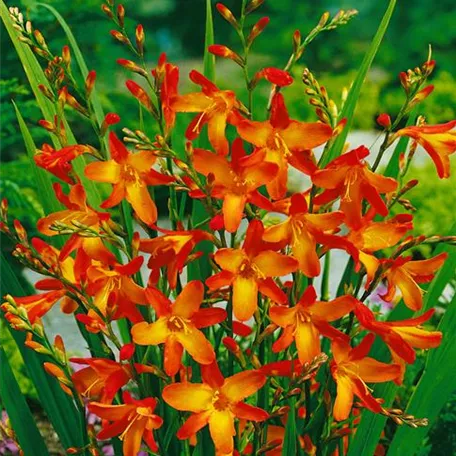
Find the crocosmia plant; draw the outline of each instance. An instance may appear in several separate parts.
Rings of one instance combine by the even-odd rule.
[[[270,17],[261,17],[262,0],[239,0],[236,9],[208,1],[203,65],[187,74],[164,54],[149,54],[145,46],[147,31],[141,25],[131,28],[123,5],[113,0],[100,4],[119,46],[118,64],[125,70],[125,91],[139,107],[137,124],[123,124],[121,105],[116,112],[104,113],[95,70],[89,71],[69,27],[51,6],[47,7],[66,31],[69,42],[60,53],[18,9],[1,4],[1,17],[24,66],[43,118],[34,120],[50,135],[47,143],[36,145],[18,109],[18,120],[35,173],[43,213],[36,226],[38,236],[30,236],[20,221],[8,216],[8,200],[1,201],[1,234],[12,241],[14,259],[36,273],[33,291],[21,286],[8,264],[2,268],[5,295],[1,307],[4,328],[17,343],[44,410],[66,454],[97,455],[322,455],[408,455],[407,438],[420,443],[438,412],[420,406],[428,371],[434,369],[436,389],[444,383],[438,366],[454,363],[454,342],[455,302],[445,308],[434,309],[455,270],[454,233],[415,234],[413,208],[407,193],[420,183],[406,177],[413,157],[430,155],[439,179],[451,176],[451,156],[456,150],[456,120],[430,126],[420,114],[420,103],[434,91],[428,81],[436,64],[430,55],[420,66],[399,74],[404,97],[399,112],[379,115],[380,148],[373,154],[369,144],[352,147],[348,137],[360,89],[395,8],[392,0],[352,85],[337,104],[311,69],[294,71],[314,39],[350,22],[356,10],[324,13],[309,34],[297,30],[290,39],[290,57],[283,68],[257,66],[248,55],[267,32]],[[8,444],[27,456],[49,454],[2,348],[1,403],[8,414]],[[50,337],[45,321],[60,308],[66,319],[75,319],[86,345],[77,356],[65,347],[66,332]],[[294,119],[287,108],[289,86],[298,84],[316,114],[313,119]],[[215,73],[217,58],[239,67],[239,81],[232,85],[218,82]],[[212,28],[224,19],[239,38],[239,46],[232,50]],[[425,373],[413,371],[416,383],[402,386],[417,357],[426,358]],[[91,125],[98,142],[75,135],[77,123]],[[333,256],[343,257],[344,267],[334,267]],[[290,174],[301,183],[297,191],[290,183]],[[204,9],[204,1],[193,6]]]

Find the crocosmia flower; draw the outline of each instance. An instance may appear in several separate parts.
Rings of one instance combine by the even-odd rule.
[[[243,246],[237,249],[231,248],[224,248],[217,250],[213,258],[223,271],[208,278],[206,284],[212,290],[227,286],[232,286],[233,311],[236,318],[242,321],[247,320],[252,317],[257,308],[258,292],[281,304],[286,303],[286,296],[274,281],[272,277],[280,277],[295,271],[299,265],[295,259],[273,251],[269,245],[262,240],[264,229],[261,221],[255,220],[250,223]]]
[[[266,228],[263,237],[264,240],[268,242],[289,244],[294,258],[298,259],[299,265],[299,269],[308,277],[317,277],[320,273],[320,262],[317,253],[317,243],[320,243],[330,248],[341,248],[350,251],[357,258],[357,253],[346,239],[332,234],[343,223],[344,215],[342,211],[337,211],[321,214],[313,214],[308,212],[308,206],[304,195],[300,194],[294,194],[291,198],[289,207],[286,210],[288,217],[284,222]]]
[[[310,157],[310,150],[328,141],[332,135],[332,128],[322,123],[305,123],[290,119],[284,102],[283,95],[278,92],[273,99],[270,120],[262,122],[247,120],[240,121],[236,125],[240,137],[264,151],[266,155],[266,160],[276,164],[279,170],[276,178],[266,185],[272,199],[280,199],[284,197],[287,189],[288,173],[288,163],[309,175],[316,167]]]
[[[190,281],[173,303],[157,289],[151,288],[146,289],[146,295],[149,302],[155,309],[158,319],[153,323],[142,322],[135,324],[131,330],[134,343],[141,345],[152,345],[165,344],[164,359],[165,372],[170,376],[174,376],[179,370],[184,349],[200,364],[210,364],[215,360],[214,348],[199,329],[214,325],[226,319],[226,311],[219,308],[200,308],[204,295],[204,288],[202,283],[198,281]]]
[[[88,404],[88,408],[90,412],[95,414],[104,420],[101,431],[97,434],[97,438],[101,440],[106,440],[117,436],[123,443],[122,447],[124,456],[137,456],[143,440],[153,452],[158,452],[158,447],[153,434],[153,431],[161,427],[163,423],[163,419],[154,413],[157,404],[157,400],[151,397],[141,400],[134,400],[128,392],[123,392],[123,398],[124,404],[118,405],[112,405],[94,402]]]
[[[108,208],[118,205],[125,198],[132,206],[139,219],[147,225],[153,225],[157,219],[157,208],[148,191],[148,186],[165,185],[175,181],[173,177],[164,175],[152,169],[157,157],[150,151],[142,151],[135,153],[130,153],[123,143],[118,139],[115,133],[111,132],[109,138],[110,150],[112,158],[111,160],[90,163],[85,169],[85,174],[88,178],[98,182],[104,182],[113,184],[113,189],[109,198],[102,203],[101,207]]]
[[[299,361],[303,364],[307,362],[311,362],[317,355],[321,353],[320,336],[323,335],[329,338],[342,338],[346,337],[343,333],[331,326],[329,322],[337,320],[347,314],[355,307],[356,300],[353,296],[345,295],[328,302],[318,301],[315,290],[313,286],[309,286],[306,290],[297,304],[293,307],[275,306],[270,309],[270,315],[271,321],[283,329],[281,336],[273,345],[272,350],[276,352],[286,349],[294,340],[298,351]]]
[[[271,202],[259,193],[257,189],[271,181],[276,174],[278,169],[276,165],[265,161],[265,153],[260,151],[247,156],[242,145],[242,140],[236,139],[233,143],[232,150],[231,163],[224,157],[202,149],[195,149],[193,156],[193,164],[196,170],[207,177],[210,173],[215,177],[212,184],[212,197],[223,199],[223,206],[222,210],[226,231],[235,232],[238,228],[241,221],[246,203],[250,202],[265,209],[272,209]]]
[[[384,216],[388,215],[388,208],[380,195],[395,191],[398,185],[396,180],[372,172],[364,160],[369,154],[367,147],[362,146],[342,155],[329,163],[324,169],[316,171],[312,176],[313,184],[326,190],[315,197],[314,202],[319,205],[328,203],[340,197],[340,209],[345,213],[347,223],[350,227],[357,228],[361,225],[363,200],[367,200],[375,210],[377,214]]]
[[[337,394],[333,409],[333,413],[335,420],[342,421],[348,418],[353,405],[354,395],[356,395],[364,406],[373,412],[378,413],[382,412],[382,407],[378,401],[372,396],[366,383],[373,383],[391,381],[400,375],[400,367],[395,364],[385,364],[367,356],[375,337],[372,333],[364,338],[358,346],[352,348],[348,342],[342,339],[334,339],[331,346],[334,358],[331,362],[331,373],[337,385]]]
[[[448,178],[450,175],[450,155],[456,152],[456,130],[453,129],[456,127],[456,120],[444,124],[436,125],[412,126],[406,127],[397,131],[396,136],[408,136],[420,144],[428,153],[436,166],[437,172],[440,178]]]
[[[386,280],[388,285],[388,289],[386,294],[382,298],[388,302],[393,300],[396,294],[397,288],[399,288],[403,299],[406,306],[415,311],[420,310],[423,302],[422,298],[424,291],[419,287],[418,283],[425,283],[431,281],[438,270],[443,264],[448,256],[447,253],[442,253],[432,258],[424,260],[414,260],[410,257],[401,257],[391,260],[384,260],[383,263],[387,269],[383,276]]]
[[[230,90],[221,90],[214,84],[197,71],[194,70],[190,72],[190,79],[196,84],[201,86],[202,92],[198,93],[191,93],[175,97],[171,104],[171,109],[177,112],[198,113],[189,125],[186,132],[187,139],[192,140],[196,139],[199,135],[204,125],[208,124],[208,137],[212,146],[217,153],[223,155],[227,155],[229,151],[229,145],[225,135],[226,124],[231,114],[239,105],[234,92]]]
[[[218,367],[215,363],[208,366],[202,366],[203,383],[193,383],[185,382],[172,384],[165,387],[162,394],[163,400],[177,410],[192,412],[192,414],[178,431],[176,436],[180,439],[187,439],[191,437],[207,424],[218,455],[231,455],[234,449],[233,438],[236,434],[234,423],[235,418],[259,422],[268,418],[268,413],[262,409],[245,403],[244,399],[256,393],[266,383],[266,376],[258,370],[248,370],[224,379]]]

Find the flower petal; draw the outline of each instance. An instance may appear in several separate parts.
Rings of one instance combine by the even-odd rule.
[[[205,412],[196,413],[190,416],[181,427],[178,431],[176,435],[178,439],[183,440],[187,439],[191,437],[197,433],[203,427],[208,424],[208,421],[212,411],[203,411]]]
[[[245,278],[238,275],[233,282],[233,311],[236,318],[241,321],[245,321],[251,318],[257,308],[258,292],[258,285],[255,279],[251,278]]]
[[[335,379],[337,384],[337,394],[333,410],[333,416],[336,421],[342,421],[348,418],[350,414],[352,408],[353,402],[353,388],[351,380],[348,376],[342,375],[336,375]]]
[[[213,391],[211,387],[205,384],[199,383],[182,382],[165,386],[162,393],[162,398],[167,404],[180,411],[189,411],[199,413],[207,410],[212,406]]]
[[[266,420],[269,416],[267,412],[261,408],[250,405],[242,402],[238,402],[232,409],[233,413],[235,414],[237,418],[242,419],[259,422]]]
[[[171,333],[168,328],[167,321],[169,320],[165,317],[160,317],[156,322],[152,323],[143,322],[135,324],[132,328],[131,332],[133,340],[136,344],[143,345],[157,345],[165,342]]]
[[[267,379],[265,375],[258,370],[248,370],[236,374],[226,379],[220,391],[232,402],[238,402],[257,392],[265,383]]]
[[[192,325],[188,325],[186,331],[181,331],[174,333],[176,338],[195,361],[201,364],[209,364],[215,360],[215,353],[211,344],[202,332]]]
[[[260,253],[254,257],[253,262],[265,277],[278,277],[289,274],[297,270],[298,263],[295,259],[278,253],[271,250],[267,250]]]
[[[187,285],[183,288],[182,292],[178,295],[172,307],[172,311],[174,315],[180,316],[184,318],[191,318],[194,313],[198,311],[203,300],[204,296],[204,287],[202,282],[194,280],[187,283]]]
[[[214,411],[209,418],[209,426],[211,437],[214,443],[217,452],[223,454],[232,454],[234,446],[233,437],[237,434],[234,425],[234,418],[232,412],[228,410],[223,411]]]
[[[139,183],[127,183],[126,188],[126,198],[133,208],[140,220],[150,226],[155,224],[157,217],[157,208],[149,193],[147,186],[143,182]]]

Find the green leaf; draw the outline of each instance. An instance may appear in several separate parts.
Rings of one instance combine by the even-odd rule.
[[[298,437],[296,426],[296,398],[292,397],[289,403],[290,409],[285,429],[285,433],[282,450],[282,456],[291,456],[297,454],[297,435]]]
[[[361,421],[348,452],[348,456],[369,456],[373,454],[380,438],[381,433],[384,428],[387,418],[381,415],[365,410],[361,416]],[[444,289],[448,283],[450,278],[454,277],[456,262],[456,248],[448,246],[440,246],[435,253],[446,251],[450,254],[444,265],[440,270],[430,285],[425,296],[423,306],[421,313],[425,311],[436,304]],[[392,404],[398,388],[392,381],[387,383],[377,384],[374,389],[374,396],[384,399],[384,406],[387,407]],[[376,341],[370,354],[373,358],[386,361],[385,355],[389,352],[382,341]],[[389,320],[398,320],[411,317],[411,312],[403,305],[398,305],[389,316]],[[456,233],[456,225],[454,225],[448,234],[452,234]],[[428,357],[431,356],[434,349],[429,350]],[[453,374],[448,381],[454,381],[454,376]],[[431,391],[426,391],[426,396]]]
[[[46,456],[49,454],[44,441],[37,427],[33,416],[23,394],[21,392],[19,386],[10,366],[4,349],[0,346],[0,399],[5,408],[18,441],[25,455],[30,456]]]
[[[214,32],[212,10],[211,0],[206,0],[206,17],[205,32],[204,55],[204,75],[212,81],[215,81],[215,56],[208,51],[208,46],[213,45],[214,43]]]
[[[25,334],[11,329],[8,323],[6,324],[20,351],[30,378],[35,385],[40,402],[43,408],[50,420],[64,447],[67,448],[72,446],[81,447],[85,445],[82,435],[82,431],[77,410],[73,402],[69,396],[63,392],[57,380],[46,373],[41,365],[46,359],[24,345],[25,339]],[[2,253],[1,258],[1,295],[8,293],[14,296],[23,296],[26,294],[23,289],[8,263]],[[0,313],[0,318],[4,318],[2,313]]]
[[[25,145],[28,157],[30,161],[32,170],[34,175],[38,193],[43,210],[46,215],[61,210],[62,206],[55,196],[52,185],[52,181],[48,173],[37,166],[34,160],[34,156],[36,151],[36,147],[32,137],[28,128],[17,106],[13,100],[13,105],[15,110],[21,132]],[[57,236],[52,238],[53,243],[57,247],[61,248],[63,244],[63,237]]]
[[[341,154],[349,131],[350,131],[356,107],[364,81],[382,41],[396,5],[396,0],[390,0],[389,4],[377,31],[358,71],[342,110],[339,119],[347,118],[347,123],[341,134],[338,135],[328,154],[322,156],[320,164],[322,167],[326,166],[329,162]]]

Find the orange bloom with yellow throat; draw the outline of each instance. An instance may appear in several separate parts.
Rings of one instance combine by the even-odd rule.
[[[235,317],[242,321],[250,319],[258,307],[258,292],[281,304],[286,304],[286,295],[274,282],[273,277],[279,277],[289,274],[297,269],[298,265],[297,260],[272,250],[273,245],[265,243],[262,239],[264,231],[264,227],[260,221],[254,219],[249,225],[242,248],[224,248],[217,250],[214,256],[214,260],[220,267],[222,271],[210,277],[206,281],[207,286],[212,290],[228,286],[232,286],[233,313]]]
[[[207,424],[218,455],[231,455],[234,449],[233,437],[237,434],[234,423],[235,418],[259,422],[263,421],[269,417],[268,413],[262,409],[245,403],[244,399],[256,393],[266,383],[266,376],[258,370],[247,370],[224,379],[217,364],[212,364],[201,368],[203,383],[193,383],[185,382],[172,384],[165,387],[162,394],[163,400],[177,410],[193,412],[192,414],[178,431],[176,436],[180,439],[188,439],[194,435]]]
[[[157,208],[148,191],[148,186],[165,185],[174,181],[173,177],[164,175],[152,169],[157,157],[151,151],[142,151],[135,153],[130,153],[123,143],[118,138],[112,131],[109,137],[111,160],[90,163],[85,169],[85,174],[88,178],[98,182],[113,183],[113,189],[109,198],[102,203],[101,207],[108,208],[118,205],[124,198],[129,202],[140,220],[149,226],[153,226],[157,219]]]
[[[165,344],[164,357],[164,364],[165,372],[170,376],[174,376],[180,368],[184,348],[194,360],[201,364],[211,364],[215,359],[215,353],[212,346],[200,329],[219,323],[227,318],[225,310],[218,308],[200,308],[204,295],[204,288],[202,283],[198,281],[191,281],[186,285],[173,304],[168,298],[155,288],[146,288],[146,296],[148,301],[155,309],[158,319],[152,323],[143,322],[135,324],[131,330],[133,341],[139,345],[154,345]]]

